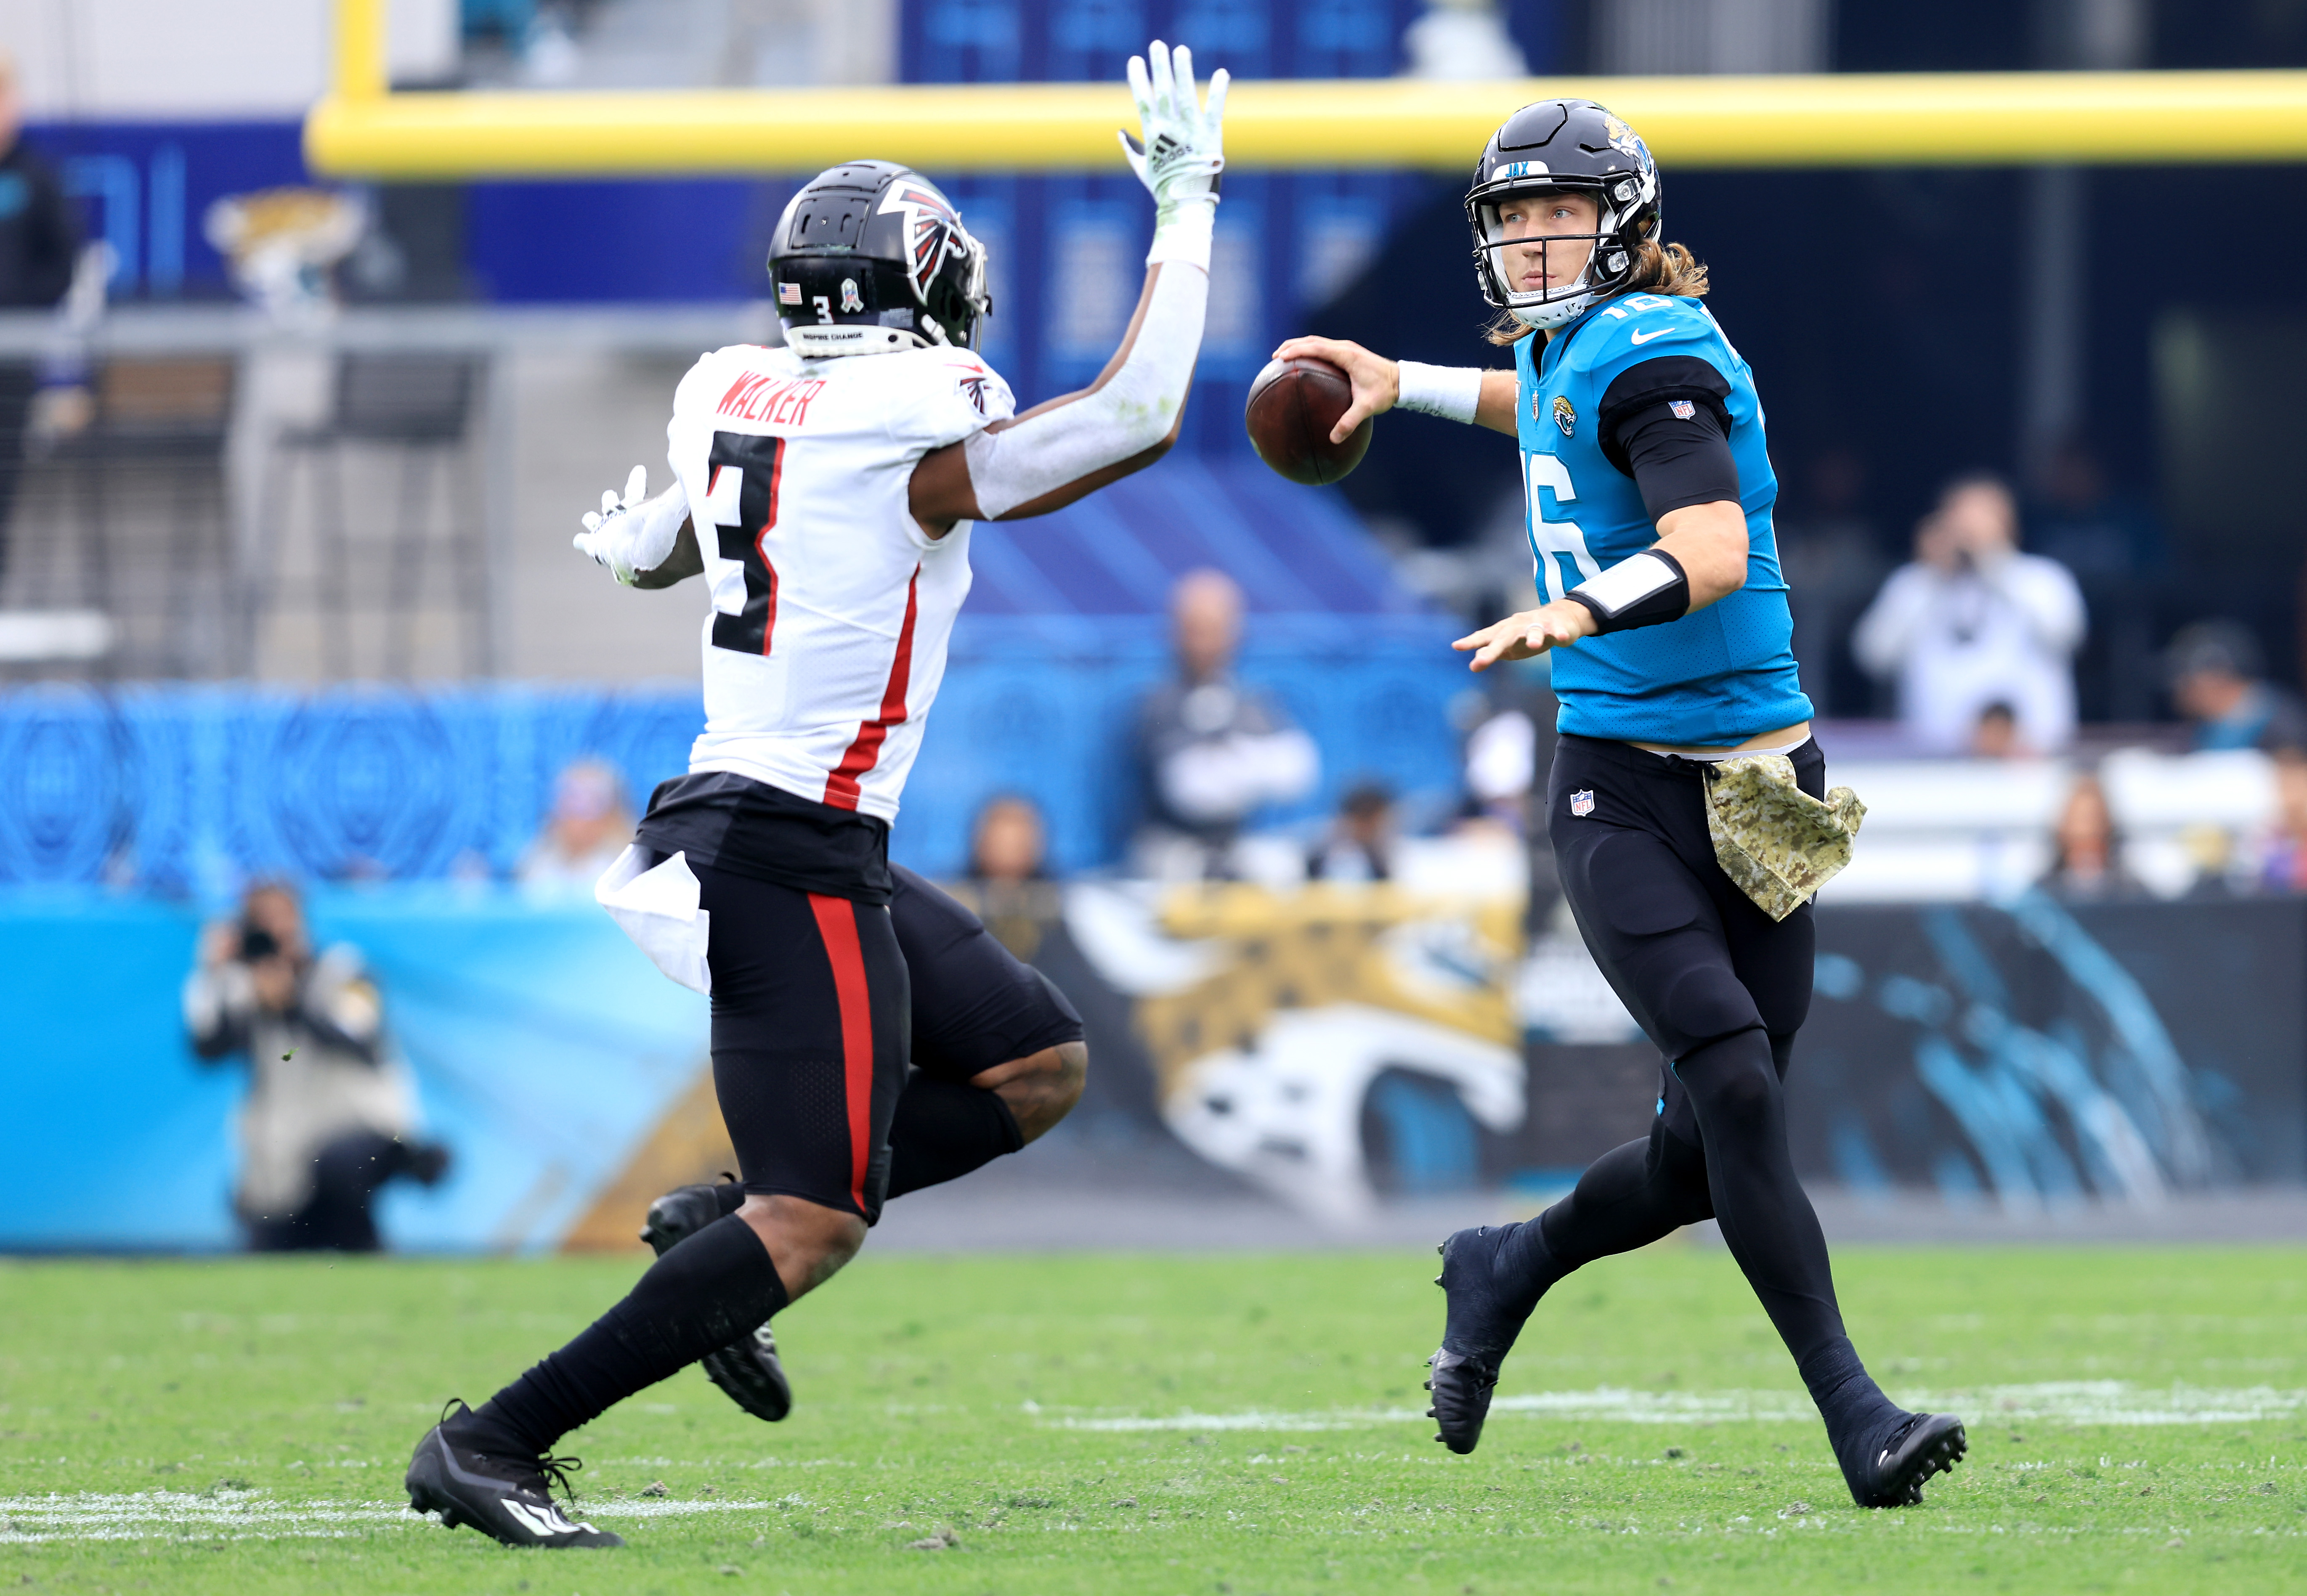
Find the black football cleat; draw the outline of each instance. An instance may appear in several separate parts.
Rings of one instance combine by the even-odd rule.
[[[418,1514],[438,1512],[445,1528],[472,1527],[510,1547],[614,1548],[625,1544],[619,1536],[568,1518],[550,1496],[550,1482],[559,1484],[573,1506],[575,1498],[565,1476],[580,1465],[576,1459],[499,1456],[462,1443],[448,1433],[448,1427],[471,1412],[462,1402],[452,1402],[443,1418],[417,1445],[405,1480],[411,1507]]]
[[[791,1386],[778,1357],[770,1323],[764,1322],[747,1338],[707,1354],[699,1362],[708,1378],[744,1412],[770,1423],[788,1417],[793,1402]],[[659,1197],[650,1206],[640,1238],[660,1257],[676,1243],[723,1216],[716,1188],[702,1183],[681,1187]]]
[[[1434,1438],[1456,1454],[1469,1454],[1476,1449],[1498,1377],[1498,1367],[1487,1360],[1450,1352],[1445,1347],[1428,1360],[1432,1374],[1426,1386],[1434,1401],[1426,1416],[1437,1420],[1437,1432]]]
[[[1503,1360],[1535,1305],[1539,1291],[1527,1281],[1515,1279],[1516,1269],[1500,1264],[1500,1251],[1521,1225],[1483,1226],[1457,1231],[1437,1248],[1444,1268],[1434,1283],[1445,1291],[1445,1326],[1442,1347],[1428,1361],[1433,1375],[1426,1386],[1435,1397],[1428,1416],[1437,1420],[1437,1439],[1459,1454],[1471,1454],[1478,1443]]]
[[[1872,1508],[1919,1505],[1925,1484],[1936,1473],[1948,1472],[1967,1453],[1967,1436],[1961,1420],[1953,1415],[1923,1413],[1908,1416],[1876,1449],[1876,1457],[1865,1468],[1864,1478],[1850,1480],[1851,1494],[1859,1506]]]

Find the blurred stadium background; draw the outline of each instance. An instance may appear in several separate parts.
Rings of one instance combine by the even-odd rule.
[[[0,587],[0,1248],[229,1248],[239,1070],[201,1067],[181,997],[203,934],[266,878],[298,885],[318,942],[359,948],[448,1178],[383,1200],[395,1246],[521,1250],[626,1246],[648,1196],[722,1167],[699,1000],[661,980],[589,900],[581,836],[682,768],[698,721],[695,591],[625,592],[567,548],[577,516],[639,459],[660,475],[671,388],[699,350],[776,336],[761,292],[768,230],[802,174],[841,155],[894,153],[944,181],[993,258],[990,357],[1029,403],[1092,377],[1129,316],[1147,210],[1110,146],[1126,56],[1162,36],[1241,78],[1200,378],[1181,447],[1156,468],[1048,521],[979,532],[976,587],[896,843],[899,858],[974,893],[1001,935],[1072,992],[1091,1023],[1092,1087],[1078,1113],[1025,1157],[891,1211],[893,1241],[1351,1239],[1431,1230],[1436,1212],[1525,1208],[1648,1120],[1656,1062],[1580,948],[1525,820],[1552,724],[1543,671],[1473,684],[1443,645],[1522,601],[1530,571],[1514,453],[1488,434],[1395,415],[1342,489],[1291,488],[1251,456],[1239,422],[1245,389],[1280,337],[1314,330],[1453,365],[1483,356],[1458,194],[1487,129],[1566,75],[1650,132],[1667,173],[1668,227],[1714,269],[1714,306],[1768,392],[1800,656],[1833,769],[1872,805],[1857,864],[1823,896],[1819,996],[1794,1087],[1797,1157],[1843,1233],[2297,1233],[2307,1171],[2307,717],[2299,711],[2303,548],[2291,472],[2307,324],[2289,269],[2307,235],[2307,7],[2105,0],[1893,6],[1848,0],[0,0],[30,149],[56,174],[81,241],[70,287],[0,312],[0,471],[14,491]],[[1955,477],[1985,471],[2011,485],[2023,546],[2071,573],[2088,629],[2028,665],[2071,681],[2078,724],[1932,737],[1857,625]],[[1312,739],[1321,775],[1252,814],[1221,885],[1151,876],[1137,705],[1172,676],[1171,588],[1208,566],[1244,596],[1239,674]],[[1031,807],[1016,848],[990,849],[982,822],[1006,798]]]

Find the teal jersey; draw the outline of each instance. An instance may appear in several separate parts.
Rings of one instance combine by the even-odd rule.
[[[1604,452],[1600,414],[1605,394],[1625,372],[1661,356],[1695,357],[1712,368],[1728,385],[1728,438],[1750,538],[1746,579],[1740,591],[1678,621],[1588,639],[1552,653],[1552,686],[1560,701],[1559,730],[1597,738],[1692,746],[1728,746],[1812,716],[1790,648],[1791,620],[1771,523],[1777,485],[1766,449],[1764,420],[1750,370],[1697,299],[1640,295],[1601,302],[1548,341],[1534,334],[1515,345],[1520,442],[1537,584],[1547,601],[1654,544],[1658,536],[1635,481]]]

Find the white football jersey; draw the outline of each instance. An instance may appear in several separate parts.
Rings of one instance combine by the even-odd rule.
[[[968,522],[933,541],[909,512],[909,479],[920,458],[1015,413],[1009,387],[973,352],[941,348],[806,362],[788,349],[737,345],[703,356],[680,383],[668,431],[668,461],[686,494],[713,604],[703,631],[705,730],[693,745],[690,770],[733,772],[812,801],[893,820],[943,673],[953,621],[971,586]]]

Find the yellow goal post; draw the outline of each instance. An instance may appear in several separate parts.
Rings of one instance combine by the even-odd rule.
[[[1476,83],[1393,79],[1256,81],[1238,83],[1228,104],[1228,165],[1237,170],[1468,168],[1488,134],[1516,106],[1552,95],[1597,99],[1640,129],[1662,163],[1676,168],[2268,162],[2307,159],[2307,71],[1942,73],[1522,79]],[[1135,124],[1128,93],[1119,84],[1040,83],[640,91],[390,91],[385,73],[385,0],[337,0],[331,87],[304,124],[306,160],[322,176],[389,180],[813,172],[842,159],[871,155],[942,172],[1120,171],[1115,129]]]

